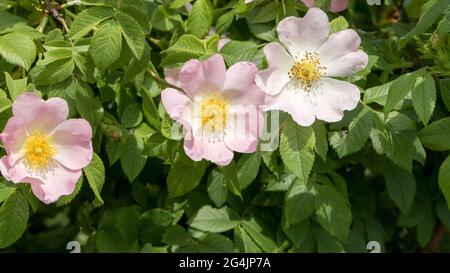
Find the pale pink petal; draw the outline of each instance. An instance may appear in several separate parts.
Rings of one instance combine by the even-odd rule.
[[[165,109],[171,118],[179,122],[184,126],[188,128],[192,127],[193,120],[192,122],[193,101],[185,94],[177,90],[171,88],[167,88],[161,92],[161,99]]]
[[[25,177],[29,176],[29,172],[26,169],[24,165],[22,160],[16,161],[18,162],[14,164],[10,164],[11,160],[7,157],[9,156],[5,156],[1,158],[0,169],[2,173],[2,176],[6,178],[7,180],[12,182],[15,183],[20,183]]]
[[[194,99],[197,93],[203,91],[217,92],[222,90],[225,79],[226,71],[226,67],[223,58],[218,54],[216,54],[204,61],[195,60],[195,59],[188,61],[181,69],[179,78],[181,87],[191,99]]]
[[[294,56],[301,55],[306,51],[315,51],[319,48],[329,35],[329,22],[326,13],[317,8],[311,8],[303,18],[292,17],[294,16],[284,18],[278,25],[277,28],[278,35],[281,42],[289,51]]]
[[[323,77],[317,88],[310,90],[310,98],[313,105],[316,117],[321,120],[329,122],[336,122],[341,120],[344,114],[344,110],[353,110],[357,106],[360,99],[360,91],[358,87],[350,83],[330,78]]]
[[[315,7],[315,0],[301,0],[305,5],[306,6],[309,8]]]
[[[45,101],[35,94],[29,92],[25,92],[18,96],[13,103],[13,112],[14,116],[22,118],[29,133],[31,133],[36,130],[44,132],[49,132],[59,124],[67,119],[69,109],[66,101],[60,98],[50,98],[49,100]]]
[[[217,141],[211,142],[205,138],[202,139],[203,158],[212,162],[220,166],[225,166],[229,164],[233,158],[233,152],[227,147],[223,141]]]
[[[69,119],[57,126],[51,133],[53,143],[57,152],[54,158],[57,161],[68,169],[77,170],[84,168],[91,162],[93,154],[92,141],[92,129],[89,123],[84,119]]]
[[[368,62],[368,57],[366,53],[359,49],[361,41],[360,37],[354,30],[348,29],[331,35],[325,43],[320,47],[319,52],[321,64],[326,67],[326,75],[333,77],[344,77],[352,75],[364,68]]]
[[[57,201],[60,197],[72,194],[75,189],[77,181],[78,181],[82,174],[82,170],[71,170],[64,167],[58,164],[53,170],[46,175],[45,179],[41,179],[34,177],[28,177],[23,180],[23,182],[30,183],[33,192],[37,198],[46,204],[49,204]],[[38,183],[39,179],[42,183]]]
[[[256,86],[255,81],[255,76],[258,71],[257,67],[254,63],[246,62],[240,62],[235,64],[228,69],[226,74],[226,78],[223,89],[223,96],[233,104],[244,105],[259,105],[263,103],[265,94]]]
[[[0,170],[1,174],[6,180],[10,181],[12,180],[11,176],[9,172],[10,166],[9,160],[9,156],[5,155],[0,160]]]
[[[177,86],[179,86],[179,78],[180,68],[166,68],[165,70],[164,68],[164,73],[166,81],[171,84]]]
[[[8,121],[3,132],[0,135],[1,140],[4,145],[5,149],[9,156],[10,164],[13,164],[22,156],[20,152],[27,136],[27,135],[23,119],[18,117],[11,117]]]
[[[332,0],[330,6],[329,10],[333,12],[340,12],[346,10],[348,6],[348,0]]]
[[[275,95],[279,93],[290,81],[289,72],[294,62],[294,58],[290,56],[288,52],[278,43],[273,43],[268,44],[264,48],[264,52],[269,64],[269,68],[261,71],[257,73],[255,80],[256,84],[266,93],[271,95]]]
[[[257,107],[253,106],[254,107],[246,107],[242,109],[237,109],[227,117],[228,125],[224,141],[228,148],[234,151],[242,153],[250,153],[255,152],[260,138],[264,122],[264,117]]]
[[[255,0],[245,0],[245,4],[247,4],[253,2]]]
[[[189,136],[185,136],[184,143],[184,149],[186,154],[194,161],[201,161],[203,158],[203,150],[202,141],[195,140],[191,135]]]
[[[315,118],[314,111],[310,100],[306,92],[299,87],[297,87],[293,84],[289,84],[281,93],[275,96],[266,96],[266,111],[271,110],[280,110],[289,113],[292,117],[295,122],[302,126],[310,126],[314,122]]]

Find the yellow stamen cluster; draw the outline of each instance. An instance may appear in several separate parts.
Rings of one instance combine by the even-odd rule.
[[[314,52],[306,52],[304,57],[295,62],[290,71],[289,76],[298,80],[306,91],[309,91],[313,84],[317,82],[321,77],[325,73],[326,69],[323,65],[322,67],[320,61],[318,54]]]
[[[57,151],[53,144],[51,136],[42,133],[38,131],[36,131],[28,136],[24,143],[23,150],[24,158],[26,166],[33,171],[42,172],[51,168],[53,162],[53,158],[56,154]]]
[[[223,132],[226,126],[227,118],[227,107],[228,109],[227,101],[217,95],[210,98],[206,98],[202,101],[201,106],[201,124],[203,129],[209,132],[215,133],[219,133]]]

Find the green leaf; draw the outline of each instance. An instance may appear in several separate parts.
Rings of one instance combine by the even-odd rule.
[[[237,164],[237,176],[239,183],[241,191],[242,190],[248,187],[256,178],[258,174],[261,161],[261,157],[259,153],[255,153],[251,154],[244,154],[239,160]]]
[[[95,97],[93,92],[89,85],[84,82],[77,82],[76,102],[76,106],[78,111],[82,117],[89,121],[90,125],[92,126],[93,134],[97,131],[98,126],[99,126],[104,114],[104,110],[101,102],[98,97]]]
[[[103,21],[113,16],[113,9],[108,7],[93,7],[88,9],[87,9],[77,15],[70,27],[70,38],[76,40],[82,38],[92,30],[99,24]]]
[[[253,216],[249,219],[241,222],[242,227],[250,236],[256,243],[256,244],[260,246],[263,251],[270,253],[276,250],[277,246],[273,238],[274,236],[268,227],[259,219]]]
[[[342,243],[340,242],[334,237],[327,232],[319,228],[314,230],[314,236],[317,242],[319,253],[344,253],[345,249]]]
[[[439,186],[444,196],[447,201],[448,206],[450,209],[450,156],[448,156],[444,162],[442,164],[439,169],[439,177],[438,175]]]
[[[390,166],[383,169],[385,177],[386,186],[388,194],[402,212],[407,213],[411,207],[413,202],[416,191],[416,184],[414,176],[410,173],[394,166]]]
[[[241,252],[250,253],[261,253],[262,251],[261,249],[256,243],[244,229],[244,228],[239,225],[234,231],[235,243]]]
[[[323,161],[327,160],[328,147],[327,132],[326,128],[322,122],[321,121],[317,121],[313,124],[312,128],[313,126],[314,133],[316,140],[314,147],[315,152],[321,157]]]
[[[11,100],[14,101],[18,95],[19,95],[27,90],[27,78],[15,80],[13,80],[11,76],[6,72],[5,71],[5,75],[6,83],[9,93]]]
[[[204,37],[208,33],[213,21],[214,13],[214,9],[210,1],[211,0],[197,0],[193,5],[192,9],[187,20],[187,27],[188,33],[192,34],[200,38]]]
[[[450,117],[447,117],[434,122],[430,124],[419,132],[418,136],[424,146],[429,149],[435,151],[441,151],[450,150],[450,142],[448,140],[450,133]]]
[[[16,187],[13,184],[4,182],[4,178],[0,179],[0,203],[1,203],[7,199],[10,195],[16,191]]]
[[[436,101],[436,90],[435,83],[432,76],[429,74],[422,74],[416,79],[416,83],[414,88],[412,92],[412,100],[413,106],[417,114],[424,125],[427,125],[431,117],[435,107]]]
[[[367,89],[364,94],[364,102],[365,104],[376,103],[383,106],[386,104],[387,99],[392,82],[389,82],[385,84],[380,86],[377,86]]]
[[[221,171],[224,176],[226,186],[231,193],[242,198],[241,190],[239,181],[237,173],[237,168],[235,163],[233,159],[228,166],[219,167]]]
[[[198,58],[204,55],[209,54],[214,54],[217,50],[217,45],[218,37],[214,36],[207,41],[201,40],[194,36],[195,35],[187,34],[180,37],[173,45],[163,52],[165,56],[162,61],[161,66],[166,67],[171,67],[184,64],[187,60]]]
[[[141,59],[144,51],[145,45],[145,34],[143,30],[139,24],[134,18],[127,14],[119,11],[114,15],[118,23],[119,23],[120,29],[127,43],[133,54],[137,59]]]
[[[195,189],[199,184],[204,174],[206,167],[205,162],[195,162],[189,165],[184,163],[182,160],[178,160],[171,168],[168,175],[167,180],[167,184],[170,197],[175,197],[183,195]]]
[[[296,248],[301,248],[302,244],[308,235],[309,234],[311,225],[309,220],[305,220],[295,225],[291,225],[287,228],[284,224],[283,226],[283,230],[287,237],[292,241]]]
[[[207,191],[208,195],[217,207],[221,207],[225,204],[227,196],[227,191],[223,174],[216,168],[210,172],[210,173],[208,177],[207,187]]]
[[[339,157],[342,158],[348,155],[356,152],[363,148],[364,145],[369,137],[370,131],[373,125],[374,120],[374,116],[372,110],[364,105],[360,107],[358,115],[353,119],[348,128],[348,132],[343,131],[335,132],[330,133],[330,142],[331,146],[335,149]]]
[[[0,98],[0,114],[9,109],[12,107],[12,103],[9,99],[5,98]]]
[[[35,66],[30,72],[30,76],[32,77],[35,84],[42,86],[54,85],[55,84],[63,81],[72,75],[74,70],[75,66],[74,60],[70,58],[64,58],[66,59],[61,59],[44,66],[40,65]]]
[[[134,181],[143,169],[147,161],[147,157],[143,155],[143,151],[144,147],[143,143],[133,134],[129,134],[125,137],[125,141],[123,149],[123,153],[120,159],[121,166],[130,183],[134,182]]]
[[[331,21],[330,24],[330,34],[335,33],[348,29],[349,25],[349,24],[345,18],[346,17],[340,16]]]
[[[18,240],[22,235],[26,229],[28,219],[29,215],[28,203],[24,196],[18,190],[9,196],[0,208],[0,249],[7,247]]]
[[[14,32],[1,36],[0,37],[0,55],[8,62],[22,67],[28,70],[34,62],[36,55],[36,47],[33,41],[29,37],[19,33]]]
[[[450,111],[450,79],[441,79],[439,82],[441,98],[445,105],[448,111]]]
[[[270,2],[259,10],[254,17],[250,19],[251,23],[253,24],[262,23],[266,23],[275,20],[277,16],[278,2],[274,1]]]
[[[167,228],[163,236],[162,241],[167,244],[181,246],[190,244],[193,242],[192,238],[188,235],[184,229],[184,228],[179,225],[175,225]]]
[[[280,150],[281,157],[287,168],[303,181],[306,182],[312,169],[315,157],[314,149],[315,141],[314,130],[310,127],[301,127],[291,120],[288,120],[284,125],[281,131]]]
[[[238,215],[234,211],[227,207],[224,207],[220,209],[216,209],[209,206],[204,206],[198,210],[197,214],[191,219],[190,224],[191,227],[202,231],[209,232],[220,233],[234,228],[239,225]]]
[[[140,236],[139,236],[142,241],[154,244],[160,243],[163,239],[163,234],[173,222],[173,218],[172,214],[168,211],[161,209],[157,208],[148,211],[143,214],[142,217],[141,223],[139,227],[140,232]]]
[[[416,79],[416,73],[409,73],[401,76],[397,79],[393,81],[389,88],[389,91],[385,106],[384,107],[384,114],[386,118],[391,110],[397,107],[397,106],[411,91],[414,88]]]
[[[137,75],[138,75],[142,72],[148,69],[151,64],[151,50],[150,46],[146,43],[145,45],[144,52],[141,59],[138,60],[134,58],[132,60],[127,67],[125,71],[122,79],[122,83],[126,83],[131,81],[135,79]],[[144,98],[144,102],[145,104],[145,100]]]
[[[121,117],[121,122],[124,127],[129,128],[137,127],[138,125],[142,123],[143,117],[143,113],[142,113],[140,105],[137,103],[132,103],[134,104],[129,104],[125,109]]]
[[[221,49],[220,53],[223,57],[226,62],[229,66],[241,61],[252,61],[258,50],[258,45],[252,42],[246,41],[230,41]]]
[[[218,234],[211,233],[201,237],[198,241],[198,246],[197,246],[200,253],[232,253],[233,251],[233,243],[228,237]]]
[[[93,158],[90,164],[83,169],[90,187],[93,191],[95,196],[94,206],[100,206],[104,204],[103,200],[101,196],[101,191],[105,182],[105,170],[104,165],[101,159],[98,155],[94,153]]]
[[[226,32],[233,22],[236,15],[236,13],[234,10],[230,10],[232,11],[227,12],[222,15],[217,19],[216,28],[216,33],[220,35]]]
[[[169,7],[172,9],[178,9],[189,3],[193,1],[194,0],[174,0],[170,5]]]
[[[291,184],[291,185],[288,191],[287,191],[285,199],[286,199],[284,207],[284,215],[286,219],[286,227],[297,224],[303,221],[309,217],[313,213],[315,209],[315,202],[314,193],[310,184],[297,179]]]
[[[315,198],[315,202],[316,216],[319,223],[325,230],[342,242],[346,242],[349,233],[352,216],[348,203],[338,191],[332,187],[320,185],[314,185],[317,192]]]
[[[120,56],[122,49],[122,39],[120,29],[117,23],[113,21],[109,21],[100,26],[100,27],[94,34],[89,47],[89,52],[95,64],[100,70],[104,70],[110,67]]]
[[[415,27],[401,38],[400,42],[405,42],[414,36],[418,35],[424,32],[433,25],[447,7],[450,6],[450,0],[432,0],[423,5],[423,7],[427,8],[420,18]]]

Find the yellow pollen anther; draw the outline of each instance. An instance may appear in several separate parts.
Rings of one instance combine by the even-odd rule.
[[[224,131],[226,126],[227,118],[227,110],[228,106],[226,100],[225,100],[219,96],[215,96],[210,98],[204,99],[201,104],[201,124],[203,129],[215,133]]]
[[[41,172],[46,170],[50,168],[53,162],[53,158],[56,154],[56,149],[53,144],[51,136],[42,133],[38,131],[36,131],[28,136],[24,143],[23,150],[24,158],[26,166],[30,169],[36,171]]]
[[[313,84],[317,82],[321,77],[325,73],[326,69],[325,67],[321,65],[319,57],[317,53],[306,52],[305,56],[301,59],[295,62],[290,71],[289,76],[298,80],[306,91],[309,91]]]

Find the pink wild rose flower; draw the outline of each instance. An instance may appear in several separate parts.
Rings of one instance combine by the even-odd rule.
[[[184,149],[186,153],[192,160],[197,161],[204,159],[211,161],[221,166],[228,165],[233,158],[234,152],[249,153],[255,152],[261,133],[264,120],[259,106],[263,104],[265,95],[256,85],[254,81],[257,70],[255,64],[247,62],[236,63],[227,70],[223,58],[217,54],[204,61],[190,60],[179,70],[171,69],[166,69],[166,79],[169,83],[180,86],[185,92],[181,92],[172,88],[168,88],[162,91],[162,102],[170,117],[183,125],[184,133]]]
[[[89,164],[93,156],[92,141],[92,130],[90,124],[85,119],[67,119],[68,113],[68,106],[66,101],[60,98],[51,98],[45,101],[34,93],[24,92],[15,99],[12,107],[13,115],[8,121],[4,130],[0,135],[1,140],[4,145],[7,154],[0,159],[0,171],[6,179],[15,183],[29,183],[35,196],[47,204],[57,201],[61,196],[73,194],[76,184],[82,174],[82,169]]]
[[[340,12],[345,10],[348,6],[348,0],[332,0],[330,4],[329,10],[332,12]],[[306,6],[310,8],[315,7],[315,0],[301,0]]]
[[[359,36],[354,30],[348,29],[329,35],[329,22],[326,13],[317,8],[311,8],[303,18],[289,17],[282,20],[277,27],[277,32],[281,43],[273,42],[264,47],[264,52],[269,64],[268,69],[258,72],[255,83],[268,95],[265,102],[267,110],[281,110],[289,113],[298,124],[304,126],[309,126],[317,119],[329,122],[337,122],[343,118],[344,110],[353,110],[357,105],[360,98],[360,91],[358,87],[348,82],[335,79],[333,77],[346,77],[352,75],[366,67],[368,60],[368,55],[359,49],[361,40]]]

